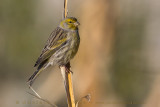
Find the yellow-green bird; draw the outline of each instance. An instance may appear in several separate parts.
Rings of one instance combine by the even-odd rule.
[[[72,17],[68,17],[66,18],[60,22],[60,25],[53,31],[48,39],[44,48],[43,49],[41,54],[37,60],[34,66],[35,67],[37,67],[37,69],[33,74],[28,80],[30,87],[36,78],[40,73],[42,71],[48,67],[52,65],[65,66],[76,54],[78,50],[80,42],[80,39],[78,29],[78,25],[80,25],[76,18]]]

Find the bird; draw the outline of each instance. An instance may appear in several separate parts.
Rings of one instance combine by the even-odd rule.
[[[69,63],[71,59],[73,59],[77,52],[79,47],[80,41],[80,39],[78,27],[80,24],[75,17],[66,17],[61,21],[59,25],[50,35],[43,49],[34,66],[35,68],[36,66],[36,71],[31,75],[27,82],[29,83],[29,86],[33,86],[32,85],[34,81],[40,73],[50,66],[53,66],[58,65],[60,68],[60,66],[64,66],[68,63]]]

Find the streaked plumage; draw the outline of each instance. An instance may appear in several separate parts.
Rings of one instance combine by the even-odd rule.
[[[67,64],[75,55],[77,53],[80,41],[80,39],[78,31],[78,27],[79,23],[76,18],[71,17],[67,17],[69,18],[65,18],[60,24],[59,27],[58,27],[53,31],[48,39],[44,48],[43,49],[41,54],[37,60],[34,66],[35,67],[37,67],[37,69],[34,73],[29,79],[28,81],[30,86],[31,86],[33,82],[39,74],[39,73],[45,69],[49,66],[51,65],[55,65],[62,66]]]

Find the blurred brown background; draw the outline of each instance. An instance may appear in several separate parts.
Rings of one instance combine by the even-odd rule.
[[[132,0],[69,0],[68,6],[69,16],[73,16],[77,18],[81,24],[79,31],[81,38],[81,44],[77,55],[71,62],[72,70],[74,73],[73,78],[75,97],[76,101],[90,92],[92,98],[89,104],[85,99],[80,103],[80,107],[159,107],[160,105],[159,101],[160,93],[160,48],[160,1],[156,0],[142,0],[138,1]],[[26,82],[29,77],[35,70],[33,66],[52,30],[56,28],[62,18],[63,6],[63,0],[1,0],[0,3],[0,77],[0,106],[3,107],[51,107],[50,106],[41,101],[37,100],[27,93],[29,90]],[[33,87],[42,97],[59,106],[60,107],[67,107],[66,97],[61,74],[58,67],[51,67],[41,74],[34,84]]]

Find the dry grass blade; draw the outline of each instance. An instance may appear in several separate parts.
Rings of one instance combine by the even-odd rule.
[[[41,98],[39,94],[30,86],[28,87],[40,98]]]
[[[52,107],[59,107],[57,105],[50,103],[51,102],[47,100],[39,97],[39,96],[32,94],[34,93],[27,92],[27,93],[40,100],[45,102],[51,106]]]

